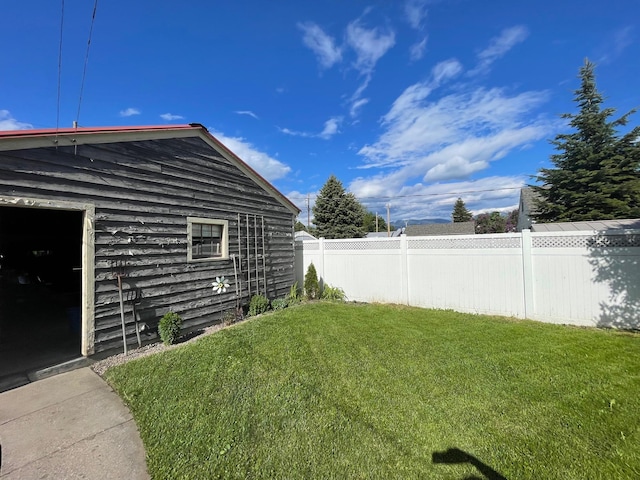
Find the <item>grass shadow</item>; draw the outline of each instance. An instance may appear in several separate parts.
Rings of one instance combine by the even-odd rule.
[[[463,464],[467,463],[475,467],[484,477],[472,476],[463,477],[465,478],[461,480],[508,480],[504,476],[472,455],[464,451],[457,448],[450,448],[445,451],[436,451],[432,453],[432,462],[435,464]]]

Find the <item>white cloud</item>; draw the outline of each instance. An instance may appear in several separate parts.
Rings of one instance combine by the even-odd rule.
[[[172,113],[167,113],[159,115],[161,118],[166,121],[170,121],[184,119],[184,116],[171,114]]]
[[[412,122],[412,116],[418,116],[422,111],[422,103],[431,93],[435,89],[442,84],[458,75],[463,70],[461,65],[456,59],[450,59],[439,63],[433,67],[430,79],[426,81],[415,84],[407,88],[394,102],[391,109],[383,118],[383,125],[390,125],[396,122],[402,123],[408,128]]]
[[[474,75],[486,72],[495,61],[503,56],[517,44],[525,40],[529,33],[526,27],[522,26],[515,26],[503,30],[499,36],[492,39],[488,47],[480,52],[477,56],[478,64],[473,70],[469,71],[469,75]]]
[[[454,179],[466,178],[475,172],[483,170],[488,167],[488,162],[483,160],[472,162],[460,156],[454,156],[435,166],[428,170],[423,180],[430,182]]]
[[[374,69],[377,63],[395,44],[395,32],[390,28],[384,28],[380,27],[368,28],[362,24],[360,17],[347,25],[345,33],[345,45],[339,46],[334,38],[323,31],[321,27],[312,22],[299,23],[298,28],[303,31],[303,43],[315,53],[320,65],[324,68],[329,68],[343,60],[343,55],[348,46],[354,52],[356,57],[353,66],[364,79],[349,100],[350,106],[350,116],[355,117],[358,111],[368,100],[364,101],[361,97],[371,80]],[[285,129],[281,129],[285,133],[301,136],[313,136],[302,132],[298,132]],[[366,9],[364,15],[368,13],[370,9]],[[425,44],[416,48],[424,48]]]
[[[278,127],[279,131],[284,134],[292,136],[296,136],[308,138],[321,138],[327,140],[339,132],[339,127],[342,121],[342,117],[332,117],[325,122],[323,129],[320,133],[311,133],[309,132],[292,130],[287,128],[282,128]]]
[[[434,66],[431,73],[432,77],[432,83],[434,87],[438,87],[445,82],[457,76],[462,70],[462,66],[458,60],[454,59],[451,59],[440,62]]]
[[[608,63],[619,57],[627,47],[633,43],[633,27],[627,26],[628,27],[621,28],[615,31],[604,43],[598,50],[597,55],[597,63]]]
[[[405,4],[404,11],[406,18],[408,22],[413,29],[420,30],[424,28],[424,21],[427,16],[427,0],[407,0]]]
[[[311,22],[298,23],[298,28],[303,31],[303,43],[316,54],[316,56],[322,67],[329,68],[342,60],[342,52],[340,47],[336,45],[335,40],[324,32],[319,26]]]
[[[511,93],[502,88],[484,88],[461,82],[454,83],[450,94],[433,98],[434,91],[459,77],[463,71],[462,65],[456,59],[449,59],[434,66],[428,79],[409,86],[398,96],[381,120],[382,131],[376,140],[358,150],[364,161],[361,167],[372,173],[353,180],[349,187],[369,208],[379,208],[390,201],[392,205],[392,218],[450,217],[453,201],[464,192],[475,192],[463,195],[469,209],[480,211],[512,208],[518,201],[519,188],[527,181],[523,176],[509,177],[488,177],[477,180],[469,180],[498,160],[552,134],[557,123],[536,114],[538,108],[549,98],[546,91],[530,91]],[[377,197],[367,201],[367,197]]]
[[[218,131],[212,134],[229,149],[241,159],[248,164],[262,176],[269,181],[273,181],[284,177],[292,170],[289,166],[271,157],[266,153],[259,151],[250,143],[243,138],[239,137],[228,137]]]
[[[428,38],[425,36],[421,41],[414,44],[410,47],[410,57],[411,61],[416,61],[421,59],[424,55],[426,50],[427,42]]]
[[[520,189],[526,184],[527,178],[519,176],[497,176],[487,177],[473,181],[464,181],[428,184],[418,183],[411,185],[390,185],[388,177],[379,176],[371,178],[357,178],[347,187],[369,210],[383,212],[386,204],[390,204],[390,214],[392,221],[425,218],[437,218],[450,219],[454,204],[457,198],[461,196],[474,215],[488,211],[509,211],[517,207]]]
[[[126,109],[119,112],[119,115],[123,117],[128,117],[141,114],[141,111],[136,108],[131,108],[131,107]]]
[[[28,124],[30,123],[21,122],[15,119],[8,110],[0,110],[0,131],[19,130],[32,129],[34,125]]]
[[[284,134],[292,136],[308,137],[312,137],[315,135],[310,133],[301,131],[292,130],[288,128],[282,128],[278,127],[279,131]]]
[[[319,137],[325,139],[329,139],[336,134],[339,133],[339,126],[342,120],[342,117],[334,117],[326,121],[324,127],[323,131],[319,135]]]
[[[369,99],[367,98],[360,98],[358,99],[353,101],[350,108],[350,116],[353,117],[357,116],[358,113],[361,108],[368,103],[369,103]]]
[[[235,111],[236,114],[242,115],[246,115],[252,117],[257,120],[259,120],[259,118],[254,112],[250,111],[241,110],[239,111]]]
[[[370,29],[363,26],[359,19],[353,21],[347,26],[346,35],[346,40],[348,44],[355,52],[357,56],[354,66],[361,74],[366,75],[371,73],[379,59],[390,49],[395,45],[395,34],[393,30],[376,27]]]
[[[531,111],[547,100],[547,92],[526,92],[510,97],[501,89],[496,88],[488,90],[480,88],[471,91],[452,94],[431,103],[425,102],[432,89],[431,83],[427,82],[411,86],[395,101],[391,109],[383,119],[384,132],[375,143],[363,147],[359,153],[364,156],[369,166],[394,166],[413,165],[417,162],[430,168],[446,160],[435,155],[455,145],[463,145],[474,139],[489,140],[494,153],[480,149],[473,157],[457,154],[472,161],[494,159],[494,154],[506,148],[514,148],[513,139],[522,144],[539,139],[548,133],[548,127],[534,120],[526,120]],[[477,158],[481,151],[485,158]],[[505,132],[509,133],[508,137],[503,136]]]

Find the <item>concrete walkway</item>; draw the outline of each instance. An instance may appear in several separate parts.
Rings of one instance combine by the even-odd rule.
[[[0,394],[0,479],[6,480],[39,478],[44,479],[148,479],[143,446],[136,426],[128,409],[117,395],[96,373],[86,367],[38,381]]]

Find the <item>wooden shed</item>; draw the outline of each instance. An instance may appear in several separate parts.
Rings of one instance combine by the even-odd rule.
[[[55,347],[57,330],[67,332],[60,343],[73,343],[77,355],[89,356],[124,346],[118,275],[121,279],[127,344],[136,345],[136,323],[147,326],[153,336],[160,317],[170,310],[179,313],[184,320],[183,329],[188,332],[220,321],[224,312],[235,309],[237,302],[246,306],[251,296],[259,292],[272,299],[286,295],[294,281],[294,248],[293,225],[299,210],[287,198],[210,134],[202,125],[195,124],[175,126],[96,128],[0,132],[0,348],[22,356],[35,336],[45,334],[49,345]],[[212,282],[223,275],[231,284],[226,293],[213,293]]]

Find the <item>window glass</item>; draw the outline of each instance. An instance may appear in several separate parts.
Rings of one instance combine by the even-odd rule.
[[[227,230],[228,222],[221,220],[190,218],[188,218],[189,230],[189,250],[188,261],[195,260],[225,258],[227,255]]]

